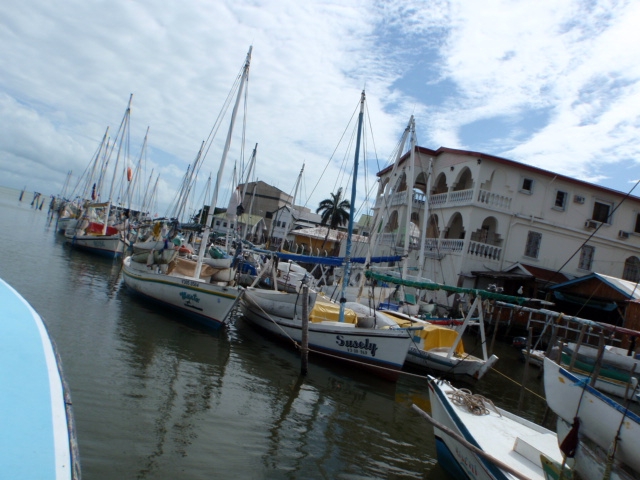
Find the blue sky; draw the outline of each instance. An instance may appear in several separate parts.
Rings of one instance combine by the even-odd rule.
[[[627,192],[640,175],[640,34],[640,1],[386,1],[342,0],[338,2],[234,0],[149,3],[128,0],[47,2],[40,0],[8,0],[0,3],[0,160],[2,185],[59,194],[69,169],[73,172],[72,185],[86,168],[107,126],[117,129],[130,94],[134,94],[131,119],[131,153],[137,157],[146,129],[150,127],[146,179],[151,169],[160,174],[158,211],[162,215],[175,197],[182,177],[210,130],[248,50],[253,45],[245,150],[247,155],[259,143],[255,177],[290,193],[303,163],[306,169],[297,202],[313,208],[339,186],[351,191],[339,169],[350,154],[339,145],[364,87],[367,93],[366,168],[360,167],[359,203],[374,182],[376,169],[387,164],[410,116],[415,114],[419,145],[434,149],[441,146],[485,152]],[[242,162],[239,135],[235,135],[218,205],[226,205],[233,164]],[[202,168],[198,189],[218,167],[224,131],[212,148]]]

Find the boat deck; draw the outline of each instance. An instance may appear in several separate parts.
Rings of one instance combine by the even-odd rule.
[[[0,452],[3,478],[22,478],[55,479],[73,478],[74,467],[72,461],[70,440],[72,436],[68,424],[63,383],[54,349],[45,326],[39,315],[17,291],[0,278],[0,310],[3,316],[0,325],[0,377],[3,383],[0,398],[3,431],[0,437]]]

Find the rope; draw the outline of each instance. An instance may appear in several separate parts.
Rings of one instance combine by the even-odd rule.
[[[468,411],[474,415],[486,415],[490,414],[489,406],[500,416],[502,416],[492,401],[478,394],[474,394],[469,390],[465,388],[461,389],[454,389],[455,390],[446,393],[454,405],[466,407]]]
[[[502,376],[506,379],[512,382],[518,386],[522,387],[522,385],[515,380],[509,377],[503,373],[499,371],[494,368],[491,368],[491,370]],[[546,398],[533,391],[526,387],[525,386],[525,391],[535,396],[539,399],[545,402],[546,402]]]

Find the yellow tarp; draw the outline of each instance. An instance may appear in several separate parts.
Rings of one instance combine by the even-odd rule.
[[[334,321],[339,321],[339,312],[340,308],[339,304],[325,302],[318,298],[309,316],[311,322]],[[357,319],[356,313],[352,310],[345,308],[344,319],[345,323],[356,323]]]
[[[457,337],[457,332],[452,329],[446,327],[442,327],[437,325],[428,324],[421,330],[414,332],[414,336],[420,336],[424,341],[424,351],[434,348],[448,348],[452,346]],[[465,353],[462,341],[460,341],[455,351],[455,353],[462,355]]]

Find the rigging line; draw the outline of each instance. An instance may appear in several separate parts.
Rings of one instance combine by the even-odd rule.
[[[309,197],[311,197],[320,183],[322,179],[333,159],[340,145],[354,118],[358,113],[360,106],[360,99],[358,101],[355,108],[351,118],[347,124],[332,154],[326,164],[321,174],[318,178],[318,180],[313,188]]]
[[[559,269],[555,271],[547,281],[543,284],[541,288],[546,288],[549,284],[562,270],[582,249],[600,229],[606,222],[601,222],[596,228],[589,236],[567,260]],[[612,210],[609,214],[606,220],[609,220],[617,210],[631,195],[633,191],[640,183],[640,178],[630,190],[626,193],[622,199]]]

